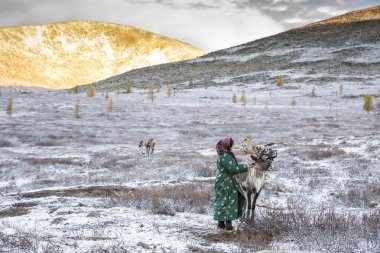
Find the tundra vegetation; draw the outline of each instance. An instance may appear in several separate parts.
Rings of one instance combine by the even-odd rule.
[[[232,97],[232,103],[235,104],[237,103],[237,97],[235,93],[234,93]]]
[[[148,88],[147,93],[147,98],[149,101],[150,99],[152,103],[155,99],[156,98],[154,86],[152,85],[151,84]]]
[[[126,87],[126,93],[128,94],[132,93],[132,86],[129,82]]]
[[[331,96],[332,91],[336,92],[337,84],[326,85],[313,99],[318,106],[309,107],[311,85],[294,85],[287,82],[286,86],[273,92],[272,97],[268,96],[269,87],[257,84],[244,87],[244,95],[258,97],[256,104],[247,103],[244,109],[231,105],[231,88],[217,87],[186,89],[176,89],[176,95],[169,99],[163,94],[157,94],[154,103],[146,99],[146,88],[137,89],[129,95],[112,96],[107,102],[116,103],[118,109],[107,114],[104,98],[100,96],[88,98],[85,89],[75,95],[60,91],[24,92],[4,90],[0,102],[1,108],[6,108],[8,99],[13,97],[18,108],[11,118],[3,114],[0,127],[0,189],[2,193],[0,209],[0,252],[107,252],[172,251],[181,250],[185,252],[249,252],[267,249],[280,250],[302,250],[326,252],[376,252],[380,250],[379,242],[380,164],[376,157],[380,154],[378,130],[378,110],[373,109],[366,117],[366,124],[362,124],[363,110],[363,89],[371,95],[374,107],[378,93],[376,87],[364,84],[359,86],[346,84],[344,93],[353,95]],[[213,182],[215,174],[215,140],[230,134],[236,141],[236,154],[240,162],[246,159],[240,148],[243,138],[251,134],[253,144],[269,147],[279,152],[272,168],[266,172],[266,184],[256,204],[255,219],[252,224],[234,222],[235,232],[229,234],[215,230],[216,224],[212,219]],[[141,155],[138,151],[138,142],[153,135],[159,144],[152,155]],[[80,125],[73,115],[73,106],[80,101]],[[297,97],[297,110],[292,110],[291,99]],[[232,87],[242,91],[243,87]]]
[[[87,89],[87,95],[88,97],[92,97],[95,96],[95,88],[91,85],[89,85]]]
[[[363,109],[367,112],[372,111],[374,108],[374,101],[373,103],[374,99],[373,96],[370,94],[365,94],[364,96],[364,100]]]
[[[12,117],[13,111],[13,97],[9,97],[11,98],[8,98],[8,102],[6,108],[6,114],[10,117]]]
[[[243,89],[242,94],[240,100],[241,105],[245,107],[247,105],[248,101],[248,99],[246,95],[245,96],[245,92]]]
[[[167,88],[167,93],[166,91],[167,97],[169,97],[173,96],[173,90],[169,85]]]
[[[112,99],[109,99],[107,103],[106,104],[106,108],[108,112],[112,112],[113,110],[113,103]]]
[[[78,118],[76,119],[80,118],[80,102],[78,98],[77,101],[78,102],[76,102],[74,110],[75,118]]]
[[[280,87],[283,86],[285,81],[284,76],[277,76],[276,79],[276,85]]]

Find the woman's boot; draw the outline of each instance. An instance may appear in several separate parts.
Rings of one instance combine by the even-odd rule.
[[[223,221],[218,221],[218,228],[221,229],[225,229],[225,222]]]
[[[226,220],[225,225],[226,230],[233,230],[232,223],[231,221],[227,221]]]

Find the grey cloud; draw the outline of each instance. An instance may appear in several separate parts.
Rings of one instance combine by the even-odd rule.
[[[174,3],[170,0],[156,0],[156,3],[166,5],[172,6],[173,4]]]
[[[303,24],[329,18],[336,15],[337,12],[344,12],[377,5],[376,4],[377,0],[362,1],[352,0],[246,0],[242,1],[234,0],[233,2],[237,8],[241,9],[248,8],[255,8],[261,11],[283,25],[285,28],[293,28]],[[330,9],[322,12],[318,9],[322,7],[329,7]],[[293,19],[299,19],[298,23],[296,20],[292,23],[288,22]]]
[[[206,4],[199,2],[195,3],[191,3],[186,5],[188,6],[185,6],[190,9],[216,9],[220,7],[214,5]]]
[[[58,21],[69,20],[76,17],[77,10],[76,8],[76,0],[70,0],[65,2],[44,0],[14,0],[12,1],[4,0],[0,2],[0,26],[28,25],[33,24],[49,23]]]
[[[123,1],[132,3],[141,4],[156,4],[170,6],[174,6],[174,4],[172,0],[125,0]]]

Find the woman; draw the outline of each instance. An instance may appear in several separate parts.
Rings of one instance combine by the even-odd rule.
[[[232,150],[234,143],[233,138],[225,137],[217,143],[216,150],[218,155],[217,162],[217,172],[215,180],[214,195],[214,219],[218,221],[218,228],[229,230],[233,229],[231,221],[241,216],[245,207],[245,199],[241,188],[234,176],[236,174],[246,172],[251,165],[238,164],[235,156]]]

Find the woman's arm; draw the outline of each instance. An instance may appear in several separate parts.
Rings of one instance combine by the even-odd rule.
[[[235,160],[228,154],[224,154],[220,156],[219,155],[218,163],[219,163],[221,167],[225,168],[229,174],[236,174],[240,173],[247,172],[247,169],[245,165],[243,164],[237,164]]]

